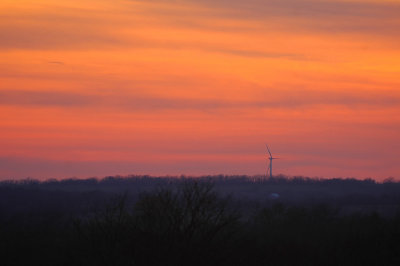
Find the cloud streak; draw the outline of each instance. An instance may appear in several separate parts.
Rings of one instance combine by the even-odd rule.
[[[282,29],[283,24],[288,29],[295,30],[299,30],[339,32],[343,33],[350,32],[378,35],[388,35],[392,36],[399,33],[400,23],[398,16],[400,12],[400,3],[380,1],[368,2],[353,1],[311,0],[250,0],[246,1],[238,0],[183,0],[179,1],[159,0],[150,0],[150,2],[157,3],[166,3],[178,5],[184,5],[189,3],[199,5],[213,10],[213,13],[223,17],[258,21],[266,26],[265,22],[281,21],[280,25],[276,22],[278,28]],[[135,0],[132,2],[139,2]]]
[[[147,30],[158,29],[161,34],[170,30],[182,30],[181,34],[195,35],[202,32],[218,32],[222,34],[238,34],[245,33],[264,34],[278,31],[293,34],[304,32],[323,34],[340,34],[374,35],[393,40],[400,36],[400,3],[378,1],[373,2],[295,0],[250,0],[246,1],[232,0],[180,0],[176,1],[158,0],[132,1],[133,5],[124,5],[125,10],[119,9],[109,13],[94,9],[54,9],[14,15],[4,15],[0,24],[0,49],[29,49],[38,50],[59,49],[63,50],[100,48],[105,49],[119,48],[194,49],[250,57],[275,57],[283,54],[287,57],[297,59],[302,56],[292,52],[270,51],[248,47],[239,49],[233,42],[228,48],[226,43],[219,43],[211,38],[193,41],[182,39],[174,40],[174,34],[163,34],[162,38],[149,38],[144,34]],[[247,24],[243,21],[252,21]],[[119,4],[126,3],[122,0]],[[141,2],[140,6],[134,5]]]
[[[353,92],[344,92],[303,90],[291,91],[270,90],[268,94],[263,99],[247,100],[233,100],[216,98],[212,99],[190,98],[171,98],[147,95],[133,95],[128,93],[118,92],[108,93],[103,96],[96,94],[86,94],[70,92],[30,91],[0,90],[0,105],[32,106],[41,107],[56,107],[69,108],[84,107],[97,108],[105,106],[109,108],[137,111],[183,110],[199,110],[210,111],[218,109],[235,109],[282,108],[286,109],[301,108],[306,108],[311,106],[320,105],[326,106],[335,105],[350,107],[392,107],[400,105],[400,95],[392,92],[361,92],[357,93]]]

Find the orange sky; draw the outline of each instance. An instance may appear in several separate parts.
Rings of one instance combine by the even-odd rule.
[[[333,177],[372,177],[381,180],[390,176],[400,179],[400,1],[390,0],[173,0],[1,0],[0,9],[0,179],[80,177],[135,174],[168,175],[185,174],[264,174],[266,164],[265,143],[269,144],[274,154],[283,159],[274,161],[274,172],[278,174]]]

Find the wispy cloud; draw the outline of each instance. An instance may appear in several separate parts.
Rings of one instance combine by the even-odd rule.
[[[285,29],[307,31],[349,32],[378,35],[386,35],[393,37],[393,34],[399,34],[400,22],[398,18],[400,11],[400,3],[396,2],[378,1],[353,1],[311,0],[249,0],[245,1],[239,0],[190,0],[186,1],[182,0],[173,1],[163,0],[151,0],[145,2],[162,3],[166,3],[180,5],[184,5],[189,3],[198,5],[212,9],[214,13],[221,17],[259,21],[264,27],[274,21],[272,25],[280,29]],[[257,27],[262,28],[259,23]],[[271,29],[271,24],[267,26]],[[281,23],[275,23],[281,21]]]
[[[48,25],[31,25],[27,24],[23,25],[16,25],[12,23],[7,23],[6,25],[0,26],[0,49],[5,50],[13,49],[54,50],[87,49],[95,47],[110,47],[114,45],[117,45],[122,42],[117,37],[98,28],[78,25],[73,25],[61,26],[56,24]]]
[[[96,97],[87,95],[68,92],[60,92],[38,91],[31,91],[9,90],[0,90],[0,105],[15,105],[38,106],[49,106],[72,107],[83,106],[94,103]]]
[[[226,109],[233,109],[282,108],[286,109],[301,108],[306,108],[310,106],[321,105],[327,106],[336,105],[353,108],[362,107],[391,107],[400,105],[400,94],[388,91],[386,92],[345,92],[306,90],[278,90],[270,89],[265,93],[265,97],[252,100],[235,100],[216,98],[210,98],[206,99],[202,98],[166,97],[155,96],[141,94],[135,95],[125,92],[109,92],[104,95],[67,92],[34,91],[0,90],[0,105],[9,105],[42,106],[47,107],[51,106],[67,108],[86,107],[94,108],[106,106],[110,108],[137,111],[183,110],[193,110],[208,111]]]
[[[65,63],[60,61],[50,61],[47,63],[51,64],[56,65],[65,65]]]
[[[372,2],[297,0],[250,0],[246,1],[232,0],[180,0],[174,1],[162,0],[136,1],[130,3],[141,3],[140,6],[127,4],[123,1],[118,2],[126,9],[119,9],[109,13],[96,9],[58,8],[13,14],[3,14],[0,26],[0,49],[90,49],[99,48],[108,49],[117,47],[179,49],[186,48],[233,54],[238,56],[261,57],[278,56],[283,52],[264,49],[255,49],[250,47],[238,49],[233,42],[229,47],[211,38],[201,41],[201,37],[192,41],[183,39],[175,40],[174,33],[165,34],[171,30],[185,30],[177,34],[188,34],[195,36],[197,32],[218,32],[222,34],[256,33],[263,34],[276,31],[292,33],[309,32],[329,34],[340,33],[376,35],[394,40],[400,36],[400,21],[397,16],[400,12],[400,3],[376,1]],[[145,37],[143,33],[157,28],[162,36]],[[299,55],[284,51],[287,57],[298,59]]]

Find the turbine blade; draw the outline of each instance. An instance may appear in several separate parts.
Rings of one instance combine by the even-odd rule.
[[[269,148],[267,144],[266,145],[266,146],[270,155],[271,159],[272,157],[272,155]]]

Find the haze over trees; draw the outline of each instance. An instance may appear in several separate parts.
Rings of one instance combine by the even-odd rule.
[[[103,179],[69,180],[51,180],[40,182],[35,180],[9,181],[0,182],[0,245],[2,265],[26,265],[30,264],[47,265],[398,265],[400,258],[400,183],[389,180],[380,184],[373,180],[288,178],[282,176],[264,180],[259,177],[235,176],[212,176],[199,178],[131,176],[127,177],[108,177]]]

